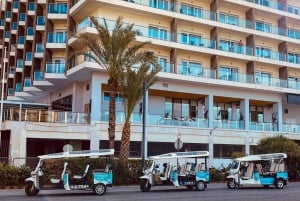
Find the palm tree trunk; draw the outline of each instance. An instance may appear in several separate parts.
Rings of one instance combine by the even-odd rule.
[[[120,155],[119,157],[120,163],[123,167],[127,167],[128,157],[129,159],[130,142],[130,122],[125,122],[123,128],[122,132],[122,136],[120,150]]]
[[[109,87],[110,91],[109,111],[109,124],[108,131],[109,145],[109,149],[114,149],[115,135],[115,118],[116,120],[115,113],[115,101],[116,93],[118,85],[117,81],[114,79],[109,79],[108,82]]]

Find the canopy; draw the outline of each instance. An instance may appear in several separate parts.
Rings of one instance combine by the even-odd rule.
[[[190,151],[188,152],[176,152],[168,153],[160,155],[153,156],[149,157],[149,159],[154,160],[163,159],[180,158],[194,158],[207,157],[209,156],[209,152],[207,151]]]
[[[98,150],[85,150],[77,151],[63,152],[50,154],[37,156],[41,159],[52,159],[65,158],[78,157],[82,157],[99,156],[104,156],[113,155],[114,153],[114,149],[102,149]]]
[[[278,159],[282,159],[287,158],[287,155],[284,153],[272,153],[270,154],[266,154],[254,155],[250,155],[238,158],[233,159],[236,161],[252,161],[267,160]]]

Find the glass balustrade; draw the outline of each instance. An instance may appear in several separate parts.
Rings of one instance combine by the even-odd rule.
[[[40,26],[44,26],[45,24],[45,17],[43,16],[37,16],[36,23],[36,25]]]
[[[31,87],[32,85],[32,81],[30,77],[26,77],[25,79],[24,77],[24,87]]]
[[[19,21],[21,21],[25,22],[26,20],[26,13],[20,13],[19,16]]]
[[[4,19],[0,19],[0,26],[4,26],[5,24],[5,20]]]
[[[6,18],[11,18],[12,13],[10,12],[12,11],[6,11]]]
[[[23,90],[22,83],[16,83],[15,87],[15,91],[18,92],[22,92]]]
[[[27,30],[26,34],[28,35],[26,36],[33,36],[34,34],[34,28],[32,27],[28,27]]]
[[[8,95],[10,95],[10,96],[14,95],[14,89],[12,88],[8,88]]]
[[[18,24],[17,26],[17,22],[13,22],[12,25],[12,30],[17,30]]]
[[[28,5],[28,11],[35,11],[35,2],[29,2]]]
[[[66,43],[66,33],[62,32],[58,32],[56,33],[48,33],[47,38],[47,43]]]
[[[26,52],[25,56],[25,60],[28,61],[32,61],[32,52]]]
[[[37,43],[36,45],[35,52],[38,53],[44,53],[44,44],[42,43]]]
[[[48,8],[48,13],[53,14],[67,14],[68,10],[67,4],[65,3],[49,3]]]
[[[13,9],[18,9],[19,7],[19,2],[18,1],[14,1],[13,4]]]
[[[34,80],[36,81],[40,81],[44,80],[43,72],[41,71],[34,71]]]
[[[46,63],[46,73],[54,73],[61,74],[65,72],[65,63]]]
[[[24,36],[19,36],[18,39],[18,44],[23,44],[24,46],[25,38]]]
[[[17,68],[23,68],[24,64],[23,60],[21,59],[17,59]]]

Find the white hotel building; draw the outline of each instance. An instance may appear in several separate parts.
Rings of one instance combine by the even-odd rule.
[[[121,15],[125,23],[134,23],[138,41],[152,41],[145,49],[153,51],[162,67],[162,71],[158,75],[159,81],[152,86],[147,94],[147,119],[146,129],[147,155],[151,155],[175,151],[174,143],[180,131],[184,150],[209,150],[214,159],[211,165],[218,166],[223,160],[228,160],[234,151],[241,151],[247,154],[255,153],[257,144],[261,138],[281,135],[299,142],[300,134],[300,1],[294,0],[112,0],[2,0],[0,18],[0,34],[1,74],[6,78],[0,82],[3,87],[3,115],[0,157],[23,158],[61,151],[64,144],[71,144],[75,150],[108,148],[108,77],[103,68],[84,56],[69,57],[73,52],[84,48],[71,34],[76,32],[94,35],[96,31],[89,19],[90,16],[98,17],[100,21],[105,17],[111,25]],[[132,118],[131,149],[131,156],[141,156],[142,126],[138,105]],[[116,151],[118,152],[124,115],[122,96],[118,93],[116,108]]]

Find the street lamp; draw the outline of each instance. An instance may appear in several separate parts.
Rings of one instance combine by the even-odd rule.
[[[213,136],[213,131],[218,127],[213,127],[215,128],[210,129],[209,134],[209,141],[208,139],[209,143],[209,167],[213,167],[212,166],[213,163],[212,163],[214,156],[214,152],[213,154],[214,150],[213,138],[212,134]]]
[[[144,80],[143,87],[143,93],[142,110],[142,144],[141,148],[142,148],[141,152],[142,158],[142,170],[144,170],[146,154],[146,148],[147,144],[146,137],[146,103],[147,97],[146,99],[147,93],[146,80]]]
[[[1,100],[0,117],[0,151],[2,148],[2,125],[3,113],[3,109],[4,93],[4,85],[6,65],[6,60],[5,62],[6,56],[6,51],[7,47],[4,47],[4,52],[3,63],[2,74],[1,91]]]

